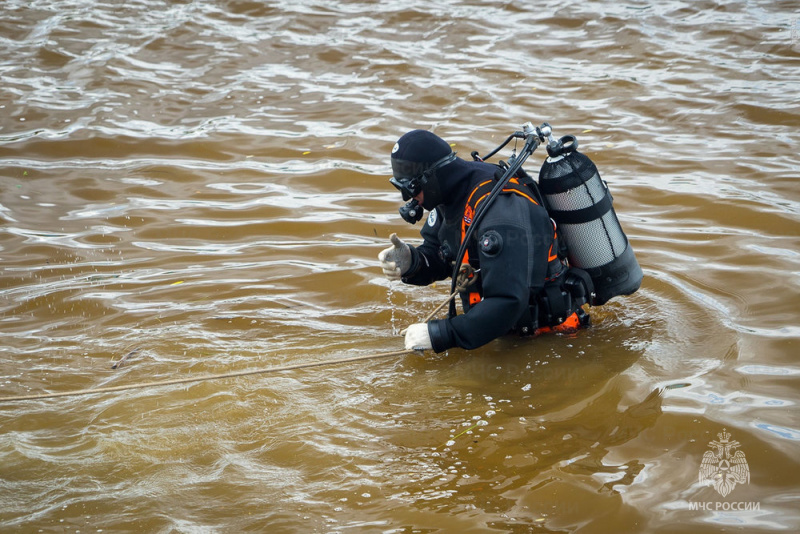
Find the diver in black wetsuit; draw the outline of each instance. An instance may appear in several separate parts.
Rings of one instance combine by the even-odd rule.
[[[506,187],[478,224],[464,260],[474,268],[477,281],[460,294],[465,314],[411,325],[407,330],[404,343],[407,349],[430,349],[441,352],[453,347],[474,349],[510,332],[531,335],[546,331],[574,329],[588,322],[588,316],[565,287],[568,269],[564,260],[559,257],[556,233],[547,211],[524,184],[530,177],[523,173]],[[393,234],[391,238],[392,246],[378,254],[382,269],[388,278],[416,285],[426,285],[451,276],[457,252],[475,211],[491,187],[504,171],[495,164],[459,159],[445,141],[427,130],[414,130],[402,136],[392,150],[393,185],[402,192],[404,200],[416,199],[421,206],[414,222],[421,217],[422,206],[430,212],[421,231],[424,243],[417,247],[409,246]]]

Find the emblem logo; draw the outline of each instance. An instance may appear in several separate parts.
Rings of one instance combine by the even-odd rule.
[[[472,219],[474,214],[474,210],[471,206],[467,205],[465,208],[464,217],[464,222],[468,225],[472,224]]]
[[[750,477],[749,468],[744,452],[740,450],[733,451],[741,446],[737,440],[730,441],[731,434],[724,429],[722,433],[717,434],[719,441],[713,440],[708,444],[711,450],[704,453],[699,472],[699,483],[706,485],[713,485],[715,490],[724,498],[734,489],[737,484],[749,484]]]
[[[432,227],[435,226],[437,219],[437,213],[436,209],[429,211],[429,217],[428,215],[427,222],[428,226]]]
[[[400,148],[399,143],[395,143],[395,144],[392,149],[391,153],[393,154],[396,153],[399,149]]]

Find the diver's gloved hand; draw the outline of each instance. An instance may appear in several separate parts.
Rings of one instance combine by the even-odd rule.
[[[410,325],[406,330],[405,339],[405,350],[428,350],[432,349],[432,343],[427,323],[418,323]]]
[[[383,271],[387,278],[391,280],[399,280],[402,276],[411,266],[412,257],[410,247],[394,233],[389,236],[393,246],[381,251],[378,256]]]

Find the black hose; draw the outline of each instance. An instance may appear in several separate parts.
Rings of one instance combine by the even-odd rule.
[[[525,134],[521,131],[517,131],[512,134],[496,148],[481,158],[479,160],[484,161],[490,158],[496,154],[506,146],[512,139],[517,138],[525,138]]]

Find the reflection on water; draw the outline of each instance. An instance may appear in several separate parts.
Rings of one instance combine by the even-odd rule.
[[[797,12],[790,2],[588,3],[546,8],[467,2],[209,2],[6,1],[0,26],[0,111],[0,382],[4,396],[131,384],[399,349],[398,331],[423,317],[445,298],[446,284],[418,290],[382,279],[375,258],[391,231],[413,241],[418,234],[396,215],[400,202],[387,183],[389,147],[407,128],[432,128],[465,157],[474,149],[484,154],[525,121],[552,123],[557,135],[573,133],[604,174],[646,277],[640,292],[593,311],[593,327],[574,336],[498,340],[483,348],[153,389],[0,405],[0,525],[3,531],[374,531],[713,532],[735,526],[751,531],[796,530],[797,416],[798,267],[800,198],[797,193]],[[750,479],[724,498],[697,480],[703,453],[724,427],[737,440],[749,463]],[[536,153],[527,167],[534,173],[544,156]]]

